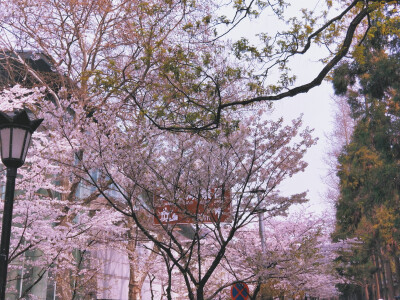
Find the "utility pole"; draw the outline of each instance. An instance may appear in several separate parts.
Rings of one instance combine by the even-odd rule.
[[[250,191],[250,193],[257,194],[257,200],[258,210],[257,210],[259,225],[259,234],[261,242],[262,254],[265,255],[266,253],[266,249],[265,232],[263,219],[264,219],[265,206],[262,200],[262,195],[267,191],[263,189],[258,189]]]

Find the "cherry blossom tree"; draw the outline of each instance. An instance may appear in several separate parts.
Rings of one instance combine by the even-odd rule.
[[[267,121],[262,119],[263,110],[249,117],[240,114],[234,115],[221,130],[204,135],[189,133],[171,133],[149,126],[147,120],[139,116],[128,118],[132,111],[127,109],[125,103],[116,102],[103,107],[89,116],[80,103],[65,99],[57,103],[40,98],[40,93],[16,87],[7,94],[11,100],[3,102],[15,109],[24,105],[29,107],[45,120],[43,132],[38,133],[28,166],[30,171],[22,174],[28,186],[21,186],[23,190],[34,195],[45,188],[43,198],[60,210],[51,210],[52,218],[47,214],[43,220],[55,225],[49,229],[58,233],[51,233],[39,228],[44,237],[38,243],[47,258],[57,257],[55,272],[59,279],[61,297],[74,298],[74,291],[63,278],[69,278],[72,268],[78,266],[71,253],[75,249],[88,252],[104,245],[107,240],[125,232],[127,227],[140,231],[141,235],[154,244],[149,250],[163,256],[170,273],[166,297],[171,298],[173,273],[177,271],[185,284],[188,299],[202,299],[213,296],[203,289],[223,259],[230,244],[240,230],[250,225],[261,207],[272,215],[283,215],[292,204],[306,202],[305,193],[288,197],[280,196],[277,188],[284,179],[304,170],[307,164],[302,160],[305,151],[315,143],[310,129],[301,129],[301,118],[293,120],[291,125],[284,125],[283,120]],[[247,192],[261,187],[265,188],[265,193],[259,198]],[[177,215],[163,220],[161,208],[166,208]],[[90,190],[80,197],[76,195],[79,183]],[[88,275],[88,270],[74,269],[74,278],[79,278],[80,274]],[[47,236],[65,237],[56,244],[45,245],[52,241]],[[128,219],[128,226],[113,226]],[[186,225],[175,221],[179,216]],[[46,255],[50,251],[56,251],[57,255]],[[38,173],[44,178],[36,184],[31,186],[39,180]],[[93,200],[105,199],[106,203]],[[29,227],[37,231],[33,223]],[[90,282],[86,276],[84,282]]]
[[[284,125],[283,120],[273,121],[263,120],[264,110],[247,116],[243,114],[234,115],[220,130],[201,135],[190,133],[171,133],[149,126],[147,120],[138,115],[130,120],[126,115],[132,113],[121,103],[105,106],[90,116],[74,101],[64,99],[61,106],[43,99],[39,90],[30,90],[16,87],[3,93],[2,109],[7,110],[28,106],[45,119],[44,129],[36,135],[28,163],[29,170],[22,173],[24,193],[35,196],[37,206],[29,206],[32,217],[23,219],[24,214],[18,214],[17,223],[30,223],[17,233],[30,242],[28,247],[40,249],[46,261],[33,263],[50,268],[61,277],[73,273],[74,277],[88,283],[96,271],[95,267],[77,269],[77,261],[70,255],[76,248],[83,252],[95,251],[114,240],[116,248],[128,250],[133,266],[130,271],[137,272],[144,266],[141,274],[131,275],[136,282],[132,292],[137,298],[145,276],[156,273],[146,260],[139,261],[137,250],[132,242],[137,240],[134,235],[147,243],[147,255],[164,263],[165,295],[170,298],[175,291],[191,299],[211,299],[226,286],[239,279],[257,283],[257,278],[280,279],[274,284],[276,288],[283,289],[296,282],[299,290],[285,290],[289,293],[311,292],[331,278],[327,268],[327,245],[319,221],[308,218],[294,223],[270,221],[268,260],[256,253],[239,248],[241,237],[251,240],[254,223],[261,208],[267,212],[268,218],[284,216],[291,205],[307,201],[304,194],[285,197],[279,194],[278,186],[284,179],[304,170],[307,164],[302,160],[305,151],[315,143],[309,129],[301,129],[301,118],[293,120],[291,125]],[[240,250],[248,255],[242,259],[247,262],[246,270],[251,270],[248,277],[239,278],[237,254]],[[82,183],[89,191],[85,197],[72,197],[71,192],[76,193],[77,183]],[[167,207],[171,213],[183,218],[183,223],[174,221],[173,217],[162,218],[162,209]],[[216,277],[219,284],[205,294],[204,287]],[[62,297],[73,297],[74,290],[65,285]],[[263,195],[259,197],[248,191],[265,188]],[[22,196],[19,211],[26,209],[26,202]],[[184,282],[186,291],[175,289]],[[51,209],[43,211],[43,204],[47,204]],[[127,244],[120,241],[130,236]],[[313,275],[314,280],[306,281]]]
[[[117,242],[121,241],[126,230],[115,224],[122,218],[119,214],[103,207],[96,207],[85,205],[89,197],[94,197],[93,193],[83,197],[75,196],[77,181],[72,179],[68,180],[71,176],[67,169],[62,169],[62,162],[69,165],[73,164],[74,156],[69,145],[49,126],[49,122],[45,121],[40,131],[34,134],[28,157],[25,166],[20,169],[16,184],[18,191],[14,208],[13,227],[9,262],[23,261],[24,267],[21,271],[22,264],[11,264],[9,268],[17,268],[20,276],[30,283],[19,292],[22,297],[30,294],[38,282],[45,279],[50,271],[59,285],[60,296],[64,299],[73,299],[74,295],[90,293],[97,288],[94,279],[98,272],[98,263],[93,258],[88,265],[88,256],[90,252],[106,247],[116,247]],[[43,93],[37,89],[27,89],[16,86],[0,93],[0,110],[8,112],[26,107],[34,108],[43,98]],[[25,271],[32,267],[36,268],[36,276],[28,279]],[[0,176],[0,183],[4,184],[4,176]],[[70,286],[70,277],[74,283],[74,287]]]
[[[301,119],[293,120],[292,125],[284,125],[282,119],[275,121],[262,121],[261,112],[249,118],[241,115],[242,121],[229,120],[219,131],[204,135],[189,133],[169,133],[150,126],[147,121],[139,116],[131,121],[126,114],[132,114],[123,103],[115,103],[97,111],[88,119],[85,110],[67,100],[68,107],[57,107],[51,101],[42,105],[40,115],[45,118],[57,115],[61,117],[52,119],[61,129],[59,138],[65,140],[78,161],[69,166],[69,171],[88,185],[93,185],[109,205],[126,217],[131,219],[144,236],[156,246],[157,250],[168,263],[171,279],[174,270],[178,271],[186,287],[188,299],[203,299],[210,296],[205,294],[204,288],[223,259],[229,245],[238,231],[252,222],[261,206],[272,215],[282,215],[292,204],[306,202],[305,193],[288,197],[280,196],[277,187],[283,180],[303,170],[307,165],[302,159],[306,149],[315,143],[308,128],[301,131]],[[260,199],[246,192],[261,187],[267,189]],[[74,110],[74,121],[63,117],[68,109]],[[171,289],[167,288],[168,298],[171,298]],[[92,175],[92,170],[97,170],[97,176]],[[224,220],[224,212],[229,216]]]
[[[246,282],[252,285],[257,293],[253,293],[254,300],[257,294],[262,297],[277,297],[282,296],[294,298],[308,296],[326,298],[338,296],[339,293],[335,285],[344,281],[336,273],[335,259],[339,256],[338,251],[347,251],[350,247],[350,241],[332,243],[330,236],[332,225],[327,217],[314,216],[303,211],[291,213],[286,218],[270,216],[266,216],[266,252],[262,252],[257,228],[244,229],[237,234],[237,238],[230,248],[224,264],[224,269],[229,271],[232,281],[246,280]],[[231,262],[228,257],[236,257]]]

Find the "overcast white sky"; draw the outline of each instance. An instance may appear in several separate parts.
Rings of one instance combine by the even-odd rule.
[[[308,196],[310,200],[310,209],[317,212],[333,209],[324,197],[326,191],[326,187],[323,180],[327,173],[327,166],[324,161],[324,158],[327,154],[327,140],[326,135],[332,130],[333,116],[332,110],[333,104],[331,97],[333,93],[330,84],[326,82],[319,87],[305,94],[297,96],[291,99],[286,99],[276,103],[276,108],[274,115],[283,117],[288,120],[296,117],[302,112],[304,125],[314,129],[314,136],[319,138],[318,143],[309,150],[306,156],[306,160],[309,164],[305,172],[298,174],[291,179],[285,182],[280,188],[282,192],[287,193],[301,192],[307,190],[309,191]]]
[[[331,204],[323,197],[326,191],[326,187],[323,180],[327,173],[327,166],[324,161],[324,156],[327,156],[327,140],[326,135],[332,131],[333,121],[333,113],[334,101],[332,100],[333,90],[330,83],[325,81],[321,86],[313,89],[306,94],[302,94],[295,97],[282,100],[275,102],[275,110],[272,116],[274,118],[283,117],[288,122],[302,114],[304,125],[315,129],[314,136],[319,138],[318,144],[309,150],[306,156],[306,161],[310,164],[305,172],[294,176],[279,188],[285,194],[289,194],[302,192],[308,190],[309,206],[311,210],[319,213],[327,210],[334,214]],[[307,82],[314,78],[322,68],[322,64],[317,61],[318,57],[326,50],[317,48],[312,50],[309,55],[295,59],[292,67],[297,76],[298,80],[296,85]],[[263,16],[257,19],[245,23],[235,30],[233,38],[245,37],[252,41],[256,32],[263,31],[273,32],[277,30],[277,27],[282,26],[273,15],[268,16]],[[292,0],[292,6],[288,13],[292,16],[302,17],[299,8],[306,6],[310,9],[317,11],[323,8],[324,0],[314,0],[298,1]]]

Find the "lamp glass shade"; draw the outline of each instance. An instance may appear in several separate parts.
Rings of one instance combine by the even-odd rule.
[[[23,153],[24,155],[24,147],[26,134],[26,130],[24,130],[20,128],[13,128],[12,131],[12,147],[11,158],[19,159],[24,160]]]
[[[0,138],[1,158],[4,165],[8,168],[18,168],[23,165],[26,157],[32,134],[39,126],[44,119],[30,120],[26,109],[21,111],[14,111],[14,117],[0,111]]]
[[[6,161],[13,164],[13,165],[20,166],[24,163],[30,142],[31,134],[28,129],[16,127],[11,128],[7,127],[0,130],[1,146],[1,156],[2,160],[6,165]]]
[[[3,159],[10,156],[9,152],[10,146],[10,128],[4,128],[0,130],[1,148],[1,158]]]
[[[25,161],[26,156],[27,154],[31,139],[31,133],[28,131],[26,131],[26,135],[25,139],[24,148],[22,156],[23,161]]]

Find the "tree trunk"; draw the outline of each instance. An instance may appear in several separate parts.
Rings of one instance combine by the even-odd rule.
[[[130,228],[129,240],[127,246],[130,271],[130,275],[128,287],[129,288],[128,295],[128,300],[141,300],[141,291],[145,280],[150,268],[153,264],[157,256],[156,247],[154,244],[153,248],[146,260],[145,264],[139,269],[139,265],[138,263],[139,259],[137,251],[137,229],[131,219],[128,220],[128,225]],[[144,256],[140,258],[144,260]],[[158,238],[160,237],[158,234]]]
[[[204,300],[204,287],[199,285],[197,288],[197,295],[196,300]]]
[[[150,290],[151,296],[151,300],[154,300],[154,295],[153,286],[153,282],[155,278],[155,276],[151,277],[149,274],[149,280]]]
[[[374,298],[377,294],[376,290],[377,290],[376,284],[377,286],[376,279],[375,281],[376,276],[373,275],[371,281],[371,293],[372,299],[377,299],[379,298]]]
[[[58,271],[55,279],[56,281],[56,288],[57,286],[56,292],[59,299],[73,299],[73,286],[74,284],[70,270],[66,269]],[[68,223],[71,222],[74,217],[69,214],[67,214],[61,218],[58,226],[63,226],[68,227]],[[61,186],[67,190],[71,188],[67,179],[65,178],[60,178]],[[68,194],[61,194],[61,200],[68,206],[71,201],[68,197]],[[72,253],[67,253],[68,260],[73,261],[75,260]],[[63,259],[67,260],[66,258]],[[62,264],[62,262],[59,263]]]
[[[380,271],[382,278],[382,285],[383,291],[382,289],[382,294],[384,298],[384,299],[388,300],[387,293],[387,280],[385,272],[385,267],[382,256],[381,256],[379,252],[378,255],[377,260],[379,260],[380,267]]]
[[[261,280],[258,280],[257,285],[253,293],[253,296],[251,298],[252,300],[256,300],[261,287]]]
[[[133,300],[141,300],[141,288],[137,279],[136,270],[136,265],[132,256],[133,255],[128,255],[129,260],[130,272],[129,282],[128,286],[129,288],[128,295],[128,299]]]
[[[396,282],[400,282],[400,265],[399,258],[396,252],[397,247],[397,243],[393,243],[391,246],[391,250],[390,253],[391,257],[394,262],[395,268],[395,272]]]
[[[71,274],[70,272],[67,268],[66,270],[58,271],[56,277],[57,288],[56,292],[58,296],[59,299],[70,299],[72,300],[72,291],[71,284],[70,279],[71,281]]]
[[[364,291],[365,297],[364,298],[365,300],[369,300],[369,295],[368,284],[365,284],[364,287]]]
[[[132,223],[128,221],[128,226],[131,226],[130,233],[130,238],[128,241],[127,249],[129,262],[129,272],[130,278],[129,276],[128,293],[128,299],[133,300],[141,300],[141,286],[139,281],[137,272],[138,268],[138,259],[136,249],[137,242],[135,238],[134,228]]]
[[[382,284],[379,269],[379,263],[377,258],[374,254],[372,257],[372,258],[376,268],[375,276],[376,286],[376,299],[381,299],[381,296]]]
[[[389,300],[394,300],[395,293],[394,291],[393,276],[390,263],[389,258],[384,248],[382,248],[381,251],[384,267],[385,271],[387,286],[387,296]]]

